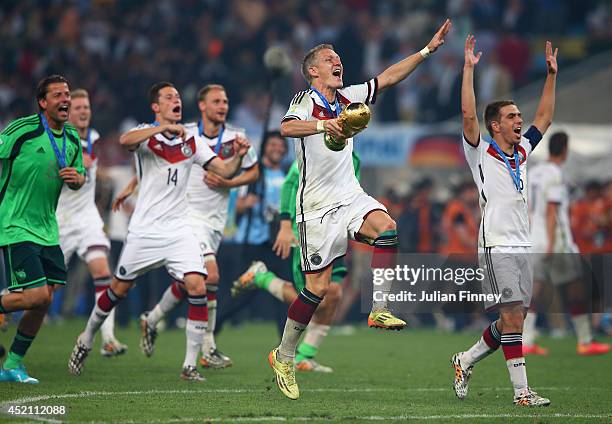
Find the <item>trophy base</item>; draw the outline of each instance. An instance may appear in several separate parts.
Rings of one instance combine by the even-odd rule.
[[[324,136],[324,142],[327,148],[333,151],[340,151],[344,149],[346,145],[346,140],[336,140],[330,137],[326,134]]]

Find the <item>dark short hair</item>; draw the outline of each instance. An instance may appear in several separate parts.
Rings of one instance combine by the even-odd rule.
[[[557,132],[552,134],[550,138],[548,148],[550,156],[556,157],[564,154],[567,149],[568,145],[568,134],[564,132]]]
[[[169,87],[175,88],[175,86],[171,83],[166,81],[162,81],[154,84],[153,84],[149,90],[149,102],[150,104],[155,103],[159,103],[159,94],[160,90],[164,88]]]
[[[491,124],[494,121],[500,121],[500,112],[501,108],[510,105],[515,105],[514,101],[510,100],[502,100],[500,101],[492,102],[486,106],[484,114],[484,119],[486,127],[491,137],[493,137],[493,132]]]
[[[302,62],[301,69],[302,74],[308,83],[311,84],[312,78],[307,70],[316,62],[316,55],[320,50],[327,49],[334,50],[333,45],[329,44],[319,44],[308,51],[304,58]]]
[[[225,87],[223,85],[217,84],[207,84],[200,89],[197,94],[198,101],[204,101],[208,92],[215,89],[225,91]]]
[[[48,89],[49,85],[56,83],[65,83],[69,85],[67,80],[63,76],[58,74],[54,74],[46,77],[38,82],[36,92],[36,96],[38,107],[42,110],[40,106],[39,101],[45,99]]]

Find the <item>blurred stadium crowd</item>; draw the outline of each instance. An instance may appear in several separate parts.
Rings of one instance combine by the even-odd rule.
[[[143,96],[149,86],[158,80],[170,80],[182,91],[188,112],[195,114],[195,93],[202,83],[213,81],[226,85],[233,109],[230,119],[238,125],[250,129],[261,125],[266,74],[262,70],[262,53],[272,45],[284,46],[295,62],[294,71],[281,85],[276,97],[283,109],[291,95],[305,86],[298,65],[305,51],[320,42],[332,42],[343,59],[345,82],[359,82],[370,78],[392,63],[419,49],[447,16],[453,19],[454,29],[443,52],[421,67],[408,81],[382,95],[374,116],[381,122],[409,121],[423,123],[438,122],[456,115],[464,34],[477,32],[480,46],[487,54],[479,71],[479,104],[525,84],[540,75],[541,35],[555,36],[563,54],[564,67],[612,44],[612,4],[602,0],[416,0],[412,1],[386,0],[301,1],[291,0],[193,0],[142,2],[123,0],[86,0],[62,1],[6,0],[0,8],[0,30],[3,52],[0,62],[0,121],[5,123],[32,110],[32,88],[42,76],[58,72],[63,73],[74,87],[82,86],[91,92],[96,126],[103,135],[116,131],[126,119],[147,120],[150,112]]]

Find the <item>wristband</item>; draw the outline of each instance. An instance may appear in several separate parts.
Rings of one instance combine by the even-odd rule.
[[[426,58],[430,56],[431,54],[431,52],[427,46],[426,46],[419,52],[423,58]]]
[[[322,120],[318,120],[317,123],[316,127],[317,133],[324,133],[325,131],[324,125],[324,121]]]

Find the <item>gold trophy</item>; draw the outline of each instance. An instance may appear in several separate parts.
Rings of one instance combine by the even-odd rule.
[[[350,103],[340,114],[338,117],[338,122],[342,129],[343,134],[345,135],[345,139],[336,139],[326,134],[324,136],[324,143],[331,151],[341,151],[346,145],[346,139],[347,139],[352,137],[364,129],[370,121],[371,113],[370,108],[364,103],[358,103]]]

